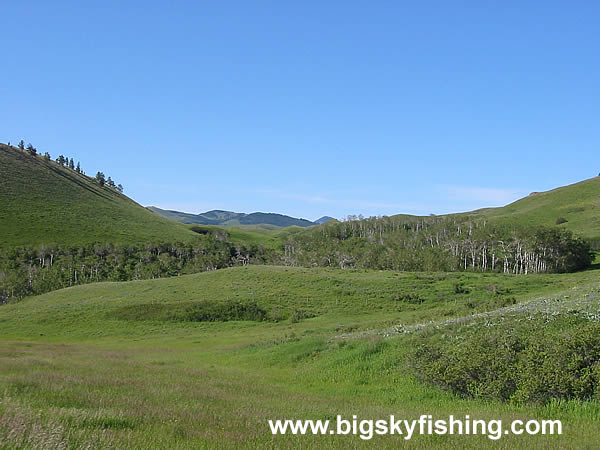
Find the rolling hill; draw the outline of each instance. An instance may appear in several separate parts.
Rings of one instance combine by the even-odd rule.
[[[411,273],[249,266],[171,278],[78,286],[0,306],[0,439],[7,448],[399,448],[404,442],[401,435],[377,436],[368,442],[355,435],[272,435],[266,421],[276,418],[382,418],[392,416],[418,419],[420,415],[491,418],[505,422],[536,417],[564,420],[564,435],[505,435],[500,442],[481,435],[420,435],[415,438],[413,448],[500,448],[543,448],[597,448],[598,401],[555,401],[547,405],[500,401],[494,398],[458,396],[416,376],[414,353],[423,346],[439,351],[426,357],[447,358],[447,348],[469,357],[447,370],[451,376],[488,357],[489,350],[505,356],[474,370],[492,367],[496,375],[489,384],[497,387],[501,376],[519,371],[505,367],[523,354],[513,337],[531,331],[548,346],[530,358],[529,372],[545,367],[525,382],[529,387],[562,377],[553,364],[564,361],[556,351],[566,342],[589,353],[586,359],[575,359],[570,368],[589,365],[597,345],[581,346],[583,327],[597,326],[584,314],[597,306],[597,270],[573,274],[518,277],[476,273]],[[487,335],[502,336],[494,348],[484,347]],[[576,323],[578,333],[571,335],[564,322]],[[470,293],[456,292],[457,282],[469,287]],[[573,349],[565,357],[579,355]],[[410,303],[417,296],[423,303]]]
[[[184,226],[152,213],[126,196],[107,186],[102,187],[91,178],[46,159],[39,155],[33,156],[14,147],[0,144],[0,247],[46,244],[72,245],[95,242],[126,243],[143,243],[149,240],[158,241],[188,241],[196,239],[197,235]]]
[[[533,192],[527,196],[503,207],[485,208],[467,212],[446,214],[437,217],[463,217],[482,218],[498,224],[510,224],[534,226],[561,227],[569,230],[593,242],[600,243],[600,177],[594,177],[576,183],[541,192]],[[403,214],[392,215],[406,222],[416,222],[429,216],[419,216]]]
[[[312,222],[308,220],[300,218],[296,218],[280,214],[258,212],[247,214],[221,210],[214,210],[203,213],[197,214],[186,213],[172,210],[165,210],[151,205],[148,209],[160,215],[175,221],[186,224],[233,226],[260,226],[269,225],[279,227],[287,227],[291,226],[306,227],[312,226],[323,222]]]
[[[593,240],[600,240],[600,177],[595,177],[580,182],[543,192],[535,192],[523,198],[503,207],[477,210],[466,214],[476,216],[484,216],[492,221],[504,223],[518,223],[528,225],[559,226],[570,230],[586,238]],[[565,222],[557,224],[559,218],[567,220]]]

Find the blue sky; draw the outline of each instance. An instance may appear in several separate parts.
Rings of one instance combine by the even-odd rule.
[[[61,152],[80,160],[88,175],[100,170],[124,185],[126,193],[140,203],[193,212],[217,209],[278,212],[311,219],[326,215],[343,217],[349,214],[442,213],[505,204],[524,195],[595,176],[599,173],[600,37],[600,3],[595,1],[433,2],[364,1],[240,2],[121,2],[107,0],[100,2],[6,2],[1,6],[5,29],[0,45],[4,66],[0,74],[0,142],[24,140],[55,157]]]

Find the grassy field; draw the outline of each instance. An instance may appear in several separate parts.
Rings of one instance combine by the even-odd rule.
[[[25,152],[0,144],[0,229],[0,247],[46,244],[75,245],[92,242],[137,244],[149,241],[186,242],[196,239],[197,235],[183,225],[171,221],[149,211],[127,197],[108,187],[101,187],[90,178],[51,161],[46,161],[41,155],[33,156]]]
[[[175,448],[338,447],[397,447],[406,444],[399,436],[377,436],[366,442],[355,436],[271,436],[267,419],[334,419],[336,415],[369,419],[386,418],[390,415],[412,419],[426,413],[442,418],[451,414],[482,419],[563,419],[563,436],[506,436],[497,442],[481,436],[414,436],[409,446],[416,448],[595,448],[600,410],[598,403],[554,402],[544,407],[465,399],[417,382],[406,364],[410,341],[405,334],[389,330],[439,328],[458,318],[486,321],[485,311],[493,315],[539,297],[559,296],[567,309],[598,288],[598,271],[559,275],[521,276],[467,273],[406,273],[249,266],[175,278],[121,283],[100,283],[61,290],[0,307],[0,441],[6,448],[32,447]],[[233,303],[255,303],[268,314],[268,321],[197,322],[164,311],[188,311],[197,305]]]

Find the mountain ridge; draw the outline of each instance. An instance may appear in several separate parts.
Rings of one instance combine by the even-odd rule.
[[[147,209],[162,216],[178,222],[190,225],[208,225],[231,226],[255,226],[268,225],[280,227],[296,226],[301,227],[308,227],[320,224],[332,219],[328,216],[324,216],[316,221],[311,221],[306,219],[293,217],[281,214],[275,213],[256,212],[250,213],[240,213],[223,210],[212,210],[197,214],[183,212],[175,210],[168,210],[149,205]]]

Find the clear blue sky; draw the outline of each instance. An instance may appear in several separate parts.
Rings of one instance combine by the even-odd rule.
[[[349,1],[124,2],[107,0],[100,2],[23,1],[3,2],[2,9],[0,142],[24,140],[55,157],[61,152],[80,160],[88,175],[100,170],[125,186],[125,192],[141,204],[198,212],[215,208],[245,212],[267,211],[314,219],[326,214],[341,218],[348,214],[441,213],[504,204],[534,190],[545,190],[597,175],[600,170],[600,1],[429,2]]]

